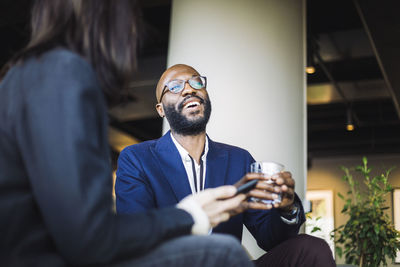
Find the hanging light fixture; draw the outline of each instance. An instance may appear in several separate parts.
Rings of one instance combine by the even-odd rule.
[[[315,45],[311,39],[308,40],[307,55],[307,59],[306,66],[305,70],[307,74],[312,74],[316,72],[315,65],[314,56],[313,52]]]
[[[347,115],[346,130],[349,131],[353,131],[355,127],[354,126],[354,125],[352,117],[352,112],[351,108],[347,108]]]
[[[311,74],[315,73],[316,69],[315,70],[315,65],[312,52],[311,52],[307,54],[307,65],[305,69],[305,70],[307,74]]]

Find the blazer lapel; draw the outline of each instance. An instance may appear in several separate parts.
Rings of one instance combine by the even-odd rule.
[[[173,191],[178,202],[186,196],[192,193],[191,190],[186,172],[182,162],[182,160],[178,151],[170,136],[170,132],[168,132],[157,141],[156,146],[151,148],[152,152],[158,163],[164,177],[170,185],[172,190]]]
[[[227,180],[226,174],[228,166],[228,151],[220,148],[218,144],[209,139],[209,150],[207,156],[206,179],[205,184],[205,188],[212,188],[220,186],[225,184]]]

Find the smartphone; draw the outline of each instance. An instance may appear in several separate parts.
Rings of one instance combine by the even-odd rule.
[[[258,179],[254,179],[256,180],[252,180],[238,187],[237,190],[236,195],[242,193],[246,193],[253,189],[256,185],[258,181]]]

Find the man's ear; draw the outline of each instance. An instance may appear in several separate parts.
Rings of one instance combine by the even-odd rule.
[[[165,117],[165,113],[164,112],[162,103],[157,103],[159,104],[155,104],[157,105],[155,106],[158,113],[160,117]]]

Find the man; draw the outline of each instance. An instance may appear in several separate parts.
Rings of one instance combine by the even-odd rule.
[[[206,79],[190,66],[179,64],[171,67],[164,72],[157,85],[156,94],[158,103],[156,107],[158,114],[168,120],[172,130],[159,139],[145,142],[125,148],[121,153],[118,163],[116,190],[118,213],[132,213],[175,204],[187,195],[197,193],[206,188],[211,188],[226,184],[242,184],[253,179],[264,179],[256,174],[248,174],[250,164],[255,161],[246,150],[213,141],[206,135],[206,125],[211,113],[211,105],[206,88]],[[328,246],[324,241],[305,235],[298,235],[299,226],[305,221],[304,212],[300,201],[294,191],[294,181],[289,172],[283,172],[273,176],[277,186],[272,186],[264,182],[258,182],[256,188],[249,192],[248,196],[271,201],[276,198],[276,193],[282,193],[282,203],[273,205],[254,202],[248,202],[244,208],[248,210],[213,229],[213,233],[227,233],[241,239],[243,223],[245,224],[260,246],[269,252],[256,261],[257,265],[264,266],[335,266]],[[312,252],[318,250],[318,254]]]

